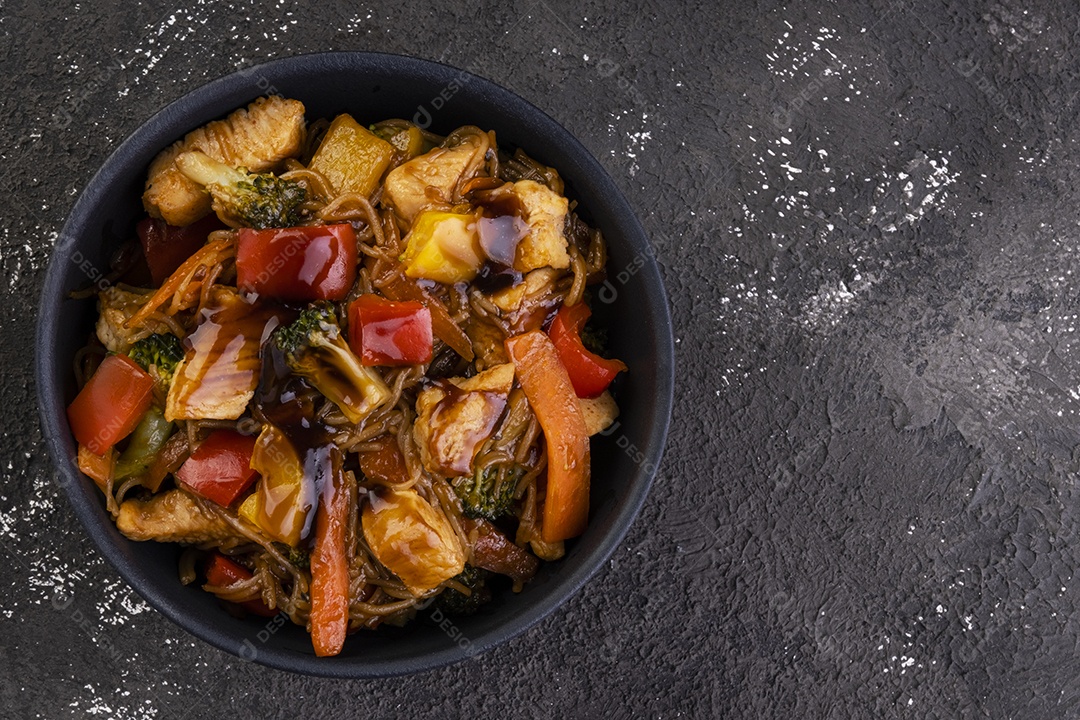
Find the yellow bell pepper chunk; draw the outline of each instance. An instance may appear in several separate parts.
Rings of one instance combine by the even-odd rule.
[[[250,466],[261,474],[255,493],[248,497],[238,509],[239,515],[258,527],[271,537],[293,547],[297,546],[309,527],[316,500],[314,484],[310,478],[305,477],[304,462],[286,436],[276,426],[266,423],[255,443]]]
[[[359,124],[347,113],[336,117],[331,124],[308,167],[323,174],[338,193],[357,193],[367,197],[375,190],[393,155],[394,147]]]
[[[238,516],[259,528],[258,519],[259,506],[258,501],[258,493],[257,490],[246,497],[237,508]]]
[[[407,238],[407,247],[402,257],[406,275],[412,278],[428,279],[447,284],[471,281],[477,274],[484,261],[484,255],[479,240],[475,216],[469,215],[429,210],[418,215]]]

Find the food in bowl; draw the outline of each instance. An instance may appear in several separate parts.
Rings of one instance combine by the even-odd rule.
[[[579,218],[556,170],[498,147],[494,134],[469,125],[440,137],[400,119],[363,125],[348,114],[308,123],[301,102],[268,96],[194,131],[161,152],[149,167],[137,237],[116,254],[108,286],[87,291],[98,299],[96,331],[74,360],[79,392],[67,410],[82,471],[96,482],[121,533],[134,540],[181,543],[180,582],[201,584],[237,614],[277,615],[309,629],[317,656],[336,655],[350,631],[408,622],[430,600],[449,613],[475,612],[500,581],[520,591],[540,565],[563,556],[564,542],[583,533],[589,513],[590,437],[612,425],[619,411],[608,386],[627,366],[603,355],[603,334],[589,326],[588,287],[604,280],[606,253],[603,236]]]

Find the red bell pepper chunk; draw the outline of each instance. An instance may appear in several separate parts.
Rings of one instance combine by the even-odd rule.
[[[248,569],[219,553],[214,553],[211,557],[210,561],[206,568],[206,578],[208,584],[222,588],[227,588],[237,583],[250,579],[253,575]],[[266,617],[272,617],[278,614],[277,610],[270,609],[260,598],[237,603],[254,614]]]
[[[603,358],[587,350],[582,342],[580,333],[592,312],[584,302],[572,306],[562,306],[556,315],[548,332],[561,360],[569,375],[576,395],[582,398],[596,398],[604,392],[619,372],[627,369],[626,365],[619,360]]]
[[[471,361],[475,358],[471,340],[449,313],[443,302],[415,282],[398,275],[391,278],[380,288],[390,299],[400,301],[409,300],[419,302],[429,309],[431,314],[433,334],[436,336],[467,361]]]
[[[349,344],[365,366],[385,366],[414,365],[430,362],[433,352],[432,320],[430,310],[418,301],[391,301],[373,294],[365,294],[357,298],[349,307]]]
[[[146,217],[135,226],[151,276],[154,285],[159,286],[189,257],[205,244],[209,233],[227,227],[212,213],[188,226],[178,227],[167,224],[164,220]]]
[[[237,285],[243,290],[285,300],[302,301],[324,300],[339,301],[347,295],[356,278],[358,252],[355,232],[350,224],[258,230],[245,228],[239,231],[237,243]]]
[[[131,433],[152,402],[153,378],[134,361],[125,355],[110,355],[104,361],[66,410],[72,431],[77,441],[96,455],[104,455],[111,447]]]
[[[177,471],[176,476],[181,483],[190,490],[224,507],[228,507],[253,484],[258,473],[250,465],[255,443],[255,436],[246,436],[232,430],[220,429],[211,433]]]

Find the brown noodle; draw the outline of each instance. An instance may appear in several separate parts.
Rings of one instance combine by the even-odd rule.
[[[334,443],[347,454],[363,453],[378,447],[371,442],[385,435],[393,438],[401,452],[409,480],[396,489],[414,488],[447,521],[471,558],[476,532],[471,532],[451,482],[426,471],[413,435],[415,397],[428,380],[426,366],[378,369],[391,392],[391,399],[361,424],[351,424],[329,400],[318,409],[318,417],[330,428]],[[236,537],[228,542],[184,549],[177,570],[184,585],[195,581],[202,550],[213,549],[246,558],[253,577],[226,587],[204,586],[226,601],[241,602],[257,599],[282,612],[300,626],[309,623],[311,574],[300,558],[228,509],[192,494],[202,511],[221,519]],[[358,280],[339,310],[360,294],[382,290],[401,278],[398,259],[405,246],[392,210],[378,207],[379,195],[369,198],[353,193],[336,194],[327,178],[296,160],[288,160],[281,176],[302,183],[307,189],[306,211],[309,224],[352,223],[362,258]],[[474,461],[477,474],[493,473],[498,487],[514,482],[513,496],[520,499],[516,535],[519,545],[538,539],[538,499],[546,465],[541,429],[521,389],[512,390],[496,432],[484,443]],[[374,627],[383,622],[402,624],[413,616],[419,603],[449,587],[468,593],[468,589],[453,579],[419,598],[375,559],[359,525],[360,510],[370,486],[351,470],[345,473],[348,497],[349,628]],[[511,157],[499,152],[493,133],[468,125],[443,138],[423,130],[424,147],[467,145],[475,147],[464,172],[446,197],[432,197],[432,207],[461,205],[464,184],[477,177],[496,177],[509,182],[532,179],[561,194],[564,186],[557,172],[516,151]],[[207,243],[221,242],[225,250],[184,279],[173,294],[155,307],[144,309],[142,320],[132,331],[164,329],[182,338],[193,330],[220,283],[235,277],[235,229],[212,232]],[[607,256],[603,237],[572,213],[567,222],[571,267],[538,297],[526,299],[518,314],[582,301],[586,286],[602,275]],[[453,320],[463,328],[486,326],[505,337],[517,321],[480,292],[441,286],[430,290],[432,301],[442,303]],[[250,434],[259,430],[259,422],[246,416],[240,420],[177,420],[175,432],[185,436],[191,450],[213,429],[229,428]],[[104,485],[108,509],[115,517],[125,498],[147,492],[140,477],[119,479],[109,477]],[[80,388],[106,354],[96,339],[75,354],[74,371]],[[328,125],[325,120],[310,124],[301,158],[308,163]],[[409,129],[411,122],[394,119],[375,124],[376,131]],[[152,291],[133,289],[144,301]],[[393,164],[406,160],[398,151]]]

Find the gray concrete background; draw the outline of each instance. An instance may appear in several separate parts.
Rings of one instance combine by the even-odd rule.
[[[0,2],[0,214],[0,407],[0,716],[15,718],[509,717],[1060,718],[1080,716],[1078,491],[1080,364],[1076,95],[1080,88],[1075,7],[1052,1],[756,3],[477,2],[446,7],[415,3],[74,3]],[[664,270],[676,326],[677,384],[672,433],[654,491],[621,549],[576,598],[528,634],[468,662],[406,679],[346,682],[291,676],[240,661],[190,637],[148,607],[93,550],[51,475],[38,430],[31,369],[35,302],[55,238],[74,199],[107,154],[153,112],[184,93],[251,61],[325,49],[376,50],[416,55],[468,68],[513,90],[559,119],[605,165],[638,210]]]

